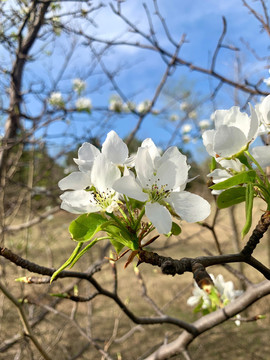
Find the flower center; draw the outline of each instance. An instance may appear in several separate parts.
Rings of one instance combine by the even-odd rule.
[[[150,182],[146,184],[146,188],[144,190],[149,196],[149,200],[152,202],[159,202],[162,200],[167,198],[172,190],[167,190],[168,184],[162,184],[161,185],[160,180],[159,178],[154,181],[154,183],[149,179],[147,180]]]
[[[100,191],[98,190],[93,186],[85,188],[85,191],[89,191],[92,193],[93,199],[90,200],[90,202],[94,205],[99,205],[102,209],[106,209],[111,206],[114,201],[116,203],[114,196],[115,198],[115,191],[107,188],[106,191]]]

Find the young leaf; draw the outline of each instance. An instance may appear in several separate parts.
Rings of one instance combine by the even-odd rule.
[[[242,172],[221,182],[218,183],[210,187],[210,189],[216,190],[220,190],[227,189],[240,184],[245,184],[254,182],[256,177],[256,173],[254,170],[250,170],[248,171]]]
[[[118,255],[122,249],[123,249],[124,245],[118,241],[114,239],[110,239],[110,241],[114,248],[117,253]]]
[[[67,261],[59,268],[54,272],[51,278],[50,283],[52,283],[52,282],[59,273],[70,265],[76,257],[80,250],[83,244],[83,242],[79,242],[71,255]]]
[[[246,188],[246,194],[245,198],[246,202],[245,206],[246,210],[246,221],[241,233],[241,235],[242,239],[243,239],[250,229],[252,222],[252,213],[253,205],[254,193],[254,189],[252,184],[248,184]]]
[[[81,242],[89,241],[97,232],[101,230],[101,226],[109,220],[106,219],[101,215],[94,213],[90,213],[92,214],[83,214],[73,221],[71,223],[69,227],[69,231],[71,235],[73,240]]]
[[[179,235],[181,232],[181,227],[177,224],[174,222],[172,222],[171,234],[172,233],[174,235]]]
[[[96,238],[92,241],[87,246],[86,245],[84,249],[75,256],[70,264],[70,267],[71,269],[80,258],[81,257],[94,245],[99,241],[101,240],[105,240],[105,238],[103,237],[101,238]]]
[[[114,241],[116,241],[129,248],[132,250],[137,250],[139,246],[138,240],[136,236],[132,237],[127,236],[127,234],[122,230],[116,226],[112,225],[107,225],[109,226],[104,227],[104,231],[106,231]]]
[[[229,207],[231,206],[242,202],[245,201],[246,192],[246,188],[244,187],[233,187],[235,188],[228,189],[224,191],[218,196],[217,201],[217,205],[220,209]]]

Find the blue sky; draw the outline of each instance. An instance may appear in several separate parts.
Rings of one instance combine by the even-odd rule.
[[[164,1],[158,0],[161,15],[166,19],[170,32],[177,42],[185,32],[188,42],[181,48],[180,55],[184,59],[207,68],[222,30],[222,16],[226,16],[227,24],[227,33],[224,43],[241,48],[243,52],[239,53],[242,63],[242,70],[246,78],[253,82],[268,76],[269,57],[266,61],[259,62],[247,49],[241,40],[242,38],[263,57],[269,56],[268,38],[261,31],[260,25],[249,13],[240,0],[191,0],[174,0]],[[134,47],[126,46],[118,46],[107,53],[103,58],[105,66],[112,71],[122,68],[115,80],[123,93],[138,104],[143,100],[152,98],[166,67],[159,54]],[[93,111],[91,115],[78,115],[73,117],[69,123],[61,121],[50,127],[49,134],[53,135],[62,131],[69,133],[76,133],[78,137],[83,139],[86,132],[90,130],[92,135],[100,135],[104,138],[107,131],[114,129],[124,138],[134,127],[138,119],[132,115],[124,116],[113,116],[110,120],[103,114]],[[79,25],[90,34],[103,39],[117,39],[136,40],[146,43],[142,38],[127,30],[127,25],[112,12],[109,5],[109,1],[103,1],[106,7],[99,10],[94,17],[97,27],[85,27],[83,21]],[[178,66],[167,83],[174,87],[178,86],[181,94],[181,86],[191,90],[197,100],[203,99],[218,82],[213,79],[208,79],[205,75],[191,71],[185,67]],[[169,140],[175,124],[171,124],[164,119],[150,115],[145,118],[141,128],[137,135],[141,139],[152,137],[154,141],[165,147]],[[88,73],[91,66],[90,58],[91,54],[90,49],[78,47],[72,57],[71,66],[64,76],[64,80],[58,84],[57,90],[64,92],[71,88],[71,79],[77,77],[85,77]],[[97,66],[87,79],[87,92],[85,96],[90,97],[94,108],[108,106],[108,101],[111,95],[115,93],[110,83],[103,84],[104,78]],[[69,46],[65,37],[61,35],[56,41],[55,53],[50,57],[46,57],[34,66],[35,76],[40,77],[47,83],[46,75],[51,68],[55,77],[63,58],[63,53]],[[141,1],[135,0],[126,0],[122,5],[123,14],[144,31],[148,33],[148,24],[146,14]],[[223,74],[234,78],[235,53],[227,49],[222,49],[217,60],[217,70]],[[154,14],[153,1],[145,0],[150,12],[158,40],[165,49],[173,49],[166,36],[158,17]],[[215,107],[220,108],[228,108],[235,104],[234,90],[228,86],[224,86],[216,100]],[[206,156],[200,143],[184,145],[200,162]],[[209,118],[214,109],[213,103],[208,102],[198,109],[198,119]],[[159,111],[166,103],[164,97],[160,97],[155,107]],[[27,107],[33,111],[36,105],[30,101]],[[181,116],[178,102],[173,110]],[[259,3],[251,1],[251,6],[257,6],[260,12]],[[244,101],[247,97],[240,94],[240,103]],[[175,145],[180,145],[180,136],[175,140]],[[72,6],[71,2],[64,6]],[[27,78],[26,83],[31,80]]]

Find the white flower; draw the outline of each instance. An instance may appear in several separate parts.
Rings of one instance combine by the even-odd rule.
[[[190,124],[186,124],[182,126],[181,130],[182,134],[188,134],[192,129],[192,125]]]
[[[184,135],[183,134],[182,139],[184,143],[188,143],[192,140],[191,139],[189,135]]]
[[[245,170],[245,166],[237,159],[233,159],[227,160],[224,159],[219,161],[219,165],[220,164],[222,168],[220,169],[216,169],[207,175],[207,177],[212,178],[213,183],[216,184],[220,182],[224,181],[233,176],[237,173]],[[223,190],[213,190],[211,191],[213,195],[217,195],[221,193]]]
[[[239,314],[237,314],[235,318],[236,318],[235,323],[236,326],[240,326],[241,324],[241,315]]]
[[[90,111],[92,107],[92,104],[90,99],[81,97],[82,98],[77,99],[76,104],[76,108],[80,111]]]
[[[199,126],[201,130],[205,130],[209,128],[210,126],[210,121],[206,119],[203,120],[202,119],[199,123]]]
[[[179,116],[176,114],[172,114],[170,117],[170,121],[175,122],[173,121],[178,121],[179,120]]]
[[[205,131],[202,136],[204,144],[208,153],[216,158],[221,157],[230,157],[242,151],[254,140],[257,135],[259,127],[259,122],[255,111],[250,105],[251,114],[250,118],[246,113],[241,113],[239,107],[234,106],[228,110],[219,110],[215,111],[214,116],[215,129]]]
[[[210,300],[208,295],[204,290],[200,289],[198,285],[195,282],[192,294],[193,292],[193,296],[189,297],[187,301],[187,305],[193,307],[197,306],[202,300],[202,309],[206,309],[211,307],[211,300]]]
[[[76,79],[73,79],[72,84],[73,82],[73,89],[80,95],[86,88],[86,82],[78,78],[74,78]]]
[[[244,292],[241,290],[236,290],[234,289],[234,285],[232,281],[229,281],[225,282],[223,277],[220,273],[216,278],[212,275],[212,277],[214,284],[221,296],[222,301],[226,303],[230,303],[231,302],[241,295]]]
[[[136,108],[136,104],[130,101],[128,102],[123,104],[123,111],[127,112],[134,111]]]
[[[59,185],[63,191],[68,188],[75,191],[66,191],[59,197],[62,201],[61,208],[69,212],[77,214],[89,213],[103,211],[112,212],[118,208],[118,199],[119,195],[112,189],[112,185],[121,175],[120,170],[106,158],[105,154],[100,154],[95,158],[90,174],[84,173],[84,177],[78,177],[78,182],[75,184],[72,178],[69,185],[65,182],[65,187]]]
[[[213,274],[210,274],[210,276],[213,281],[214,285],[219,292],[221,301],[225,305],[233,301],[244,292],[241,290],[235,290],[233,282],[229,281],[225,282],[223,276],[220,274],[215,278]],[[187,303],[190,306],[197,306],[202,300],[202,309],[206,309],[211,307],[211,301],[208,293],[198,287],[198,285],[194,282],[193,296],[188,298]]]
[[[52,93],[51,94],[49,99],[49,103],[54,106],[59,107],[63,107],[64,105],[64,101],[61,93],[59,92],[54,92]]]
[[[61,190],[74,190],[72,191],[67,191],[59,197],[62,201],[61,208],[70,212],[79,214],[91,212],[104,211],[112,212],[118,205],[117,200],[119,196],[112,188],[112,184],[122,175],[118,167],[131,162],[128,156],[128,149],[126,144],[122,140],[114,131],[110,131],[107,136],[102,146],[101,152],[96,147],[89,143],[85,143],[78,149],[78,157],[73,160],[79,167],[79,171],[73,172],[58,182],[58,184]]]
[[[117,95],[113,95],[109,101],[109,110],[119,113],[121,113],[123,110],[123,102],[121,98]]]
[[[270,87],[270,77],[263,80],[263,81],[266,85],[266,86]],[[269,72],[270,74],[270,70],[269,68]]]
[[[169,209],[173,209],[174,212],[183,219],[189,222],[196,222],[204,219],[210,214],[210,206],[208,202],[199,196],[185,191],[184,189],[188,180],[188,171],[190,167],[187,164],[185,156],[181,154],[177,147],[171,147],[161,156],[157,148],[151,139],[146,139],[138,150],[135,162],[135,166],[137,177],[129,170],[129,174],[124,176],[115,182],[113,188],[117,191],[130,197],[146,203],[145,208],[146,215],[156,228],[159,233],[168,233],[171,231],[172,221]]]
[[[270,166],[270,146],[258,146],[251,149],[251,153],[252,155],[262,168],[266,168],[266,167]]]
[[[264,128],[266,133],[270,132],[270,95],[266,96],[261,102],[255,105],[255,110],[256,112],[261,125],[263,125]]]
[[[139,104],[138,103],[137,109],[138,113],[143,114],[149,111],[151,106],[151,102],[150,100],[146,100],[144,101]]]
[[[188,115],[190,119],[196,119],[197,117],[197,112],[194,110],[193,110],[189,112]]]
[[[188,111],[190,108],[190,104],[186,102],[182,102],[180,105],[180,110],[187,112],[188,112]]]

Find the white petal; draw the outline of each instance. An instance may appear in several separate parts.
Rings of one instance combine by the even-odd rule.
[[[92,182],[98,190],[102,192],[112,188],[113,183],[118,179],[120,178],[121,174],[121,173],[118,167],[109,161],[106,156],[102,153],[96,157],[96,158],[93,164],[92,172],[91,173],[91,178]]]
[[[176,212],[180,217],[188,222],[194,222],[201,221],[208,217],[211,211],[210,204],[204,199],[198,195],[184,191],[182,192],[175,192],[171,193],[167,200],[173,207]]]
[[[93,162],[95,158],[100,152],[95,146],[89,143],[83,143],[81,147],[79,148],[78,153],[78,159],[74,158],[74,162],[79,166],[79,170],[85,172],[91,170]]]
[[[214,183],[217,183],[223,181],[227,179],[232,176],[225,170],[221,169],[215,169],[215,170],[208,174],[207,177],[211,177],[212,178]]]
[[[172,225],[172,221],[171,216],[168,210],[163,206],[158,203],[147,203],[145,207],[145,211],[146,215],[155,227],[160,234],[166,234],[170,232],[171,230]]]
[[[257,146],[259,147],[254,147],[251,151],[252,156],[253,156],[260,165],[263,168],[267,168],[265,167],[270,166],[270,146]]]
[[[213,146],[214,138],[216,131],[214,130],[206,130],[202,135],[203,143],[209,155],[215,157],[216,154],[215,153],[213,149]]]
[[[259,119],[255,110],[251,105],[252,104],[249,104],[250,108],[251,118],[250,127],[247,138],[248,138],[249,141],[253,141],[256,137],[258,133],[259,127]]]
[[[143,202],[147,200],[148,199],[148,195],[144,193],[143,193],[142,189],[136,181],[134,177],[130,175],[126,176],[124,176],[117,180],[116,181],[113,185],[113,189],[116,191],[129,197]]]
[[[190,167],[187,163],[187,159],[185,155],[181,154],[177,147],[169,147],[162,156],[157,163],[160,168],[158,170],[160,178],[161,174],[159,173],[164,172],[167,178],[167,182],[173,184],[169,187],[174,189],[186,183],[188,178],[188,172]],[[163,164],[168,164],[168,170],[166,170],[166,165]],[[172,163],[173,171],[170,168]]]
[[[143,188],[145,188],[150,181],[155,169],[154,168],[153,161],[150,155],[148,148],[144,148],[140,147],[138,150],[136,158],[135,165],[137,176]]]
[[[222,157],[232,156],[240,151],[243,147],[247,145],[248,141],[246,137],[243,132],[236,127],[232,126],[220,126],[216,132],[214,138],[214,144],[213,149],[215,153]]]
[[[61,190],[68,190],[66,189],[75,190],[82,190],[86,188],[87,186],[91,185],[91,180],[90,175],[89,173],[77,172],[73,172],[58,182],[58,186],[59,186]]]
[[[151,138],[147,138],[142,142],[141,147],[146,148],[147,148],[151,157],[153,161],[153,163],[155,159],[160,157],[160,152],[156,146]]]
[[[102,147],[102,152],[109,160],[115,164],[123,164],[126,160],[128,157],[128,150],[127,146],[115,131],[110,131],[107,135],[106,139],[103,144]]]
[[[94,212],[99,211],[101,208],[94,203],[93,197],[91,193],[83,190],[78,190],[74,191],[68,191],[64,193],[59,197],[62,201],[61,208],[62,208],[67,211],[78,214]]]

